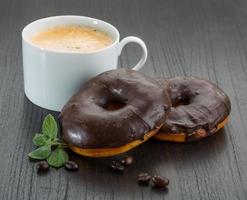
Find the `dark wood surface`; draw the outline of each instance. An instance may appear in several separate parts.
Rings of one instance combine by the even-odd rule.
[[[225,200],[246,199],[247,193],[247,1],[242,0],[112,0],[20,0],[0,0],[0,200],[25,199],[38,199],[42,200],[65,199],[106,199],[161,199],[188,200],[221,199]],[[71,158],[79,163],[81,169],[76,173],[70,173],[62,169],[57,170],[53,169],[46,175],[42,176],[37,175],[34,163],[29,161],[27,155],[35,146],[30,142],[35,132],[39,131],[43,117],[51,111],[39,108],[28,101],[24,95],[23,88],[22,58],[21,49],[21,31],[24,26],[32,21],[43,17],[64,14],[84,15],[102,19],[110,22],[120,30],[121,36],[134,35],[141,37],[147,44],[149,52],[149,57],[142,72],[152,76],[161,76],[168,77],[178,75],[193,75],[206,78],[216,83],[230,96],[232,104],[231,120],[225,128],[218,134],[197,143],[185,144],[164,143],[151,140],[128,153],[134,156],[135,164],[127,169],[122,175],[113,174],[107,167],[108,159],[94,159],[84,158],[71,153]],[[171,181],[168,192],[154,190],[149,187],[141,187],[136,183],[137,175],[141,171],[167,176]],[[134,45],[129,45],[124,51],[120,60],[120,67],[131,66],[139,59],[140,49]],[[52,112],[56,117],[57,113]]]

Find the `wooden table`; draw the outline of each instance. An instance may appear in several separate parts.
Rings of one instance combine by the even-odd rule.
[[[64,0],[0,0],[0,200],[20,199],[36,199],[44,200],[63,199],[106,199],[159,199],[186,200],[221,199],[225,200],[246,199],[247,191],[247,25],[247,1],[241,0],[136,0],[72,0],[68,1]],[[81,169],[75,173],[68,172],[63,169],[56,170],[52,169],[47,175],[39,176],[36,172],[35,163],[29,161],[27,154],[34,149],[31,139],[36,131],[40,130],[41,122],[46,114],[51,113],[57,117],[57,113],[42,109],[34,105],[24,96],[23,87],[22,57],[21,48],[21,30],[25,25],[34,20],[47,16],[69,14],[90,16],[108,21],[119,29],[122,37],[129,35],[135,35],[140,37],[146,42],[149,52],[149,57],[145,66],[141,71],[147,75],[168,77],[179,75],[193,75],[209,79],[219,85],[230,96],[232,104],[231,120],[222,132],[198,143],[184,144],[165,143],[151,140],[128,153],[135,158],[135,164],[127,169],[122,175],[113,173],[106,167],[110,159],[92,159],[80,157],[71,152],[71,158],[79,163]],[[171,181],[168,192],[154,190],[150,187],[141,187],[136,183],[138,173],[142,171],[167,176]],[[124,51],[119,63],[120,67],[130,67],[138,60],[141,53],[140,49],[135,45],[129,45]]]

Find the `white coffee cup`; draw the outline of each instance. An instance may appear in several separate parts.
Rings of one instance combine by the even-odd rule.
[[[23,67],[24,71],[24,82],[25,94],[29,100],[40,107],[56,111],[61,111],[62,108],[72,95],[78,90],[80,86],[91,78],[105,71],[117,68],[118,58],[124,46],[128,43],[133,42],[139,44],[143,51],[141,59],[132,69],[135,70],[139,70],[144,64],[147,58],[147,49],[145,44],[141,39],[132,36],[124,38],[119,42],[120,35],[117,29],[109,23],[97,19],[81,16],[55,16],[37,20],[29,24],[23,29],[22,34]],[[105,32],[113,39],[113,43],[105,48],[99,50],[95,52],[88,53],[70,52],[63,52],[39,47],[30,42],[30,38],[33,34],[50,27],[58,26],[61,25],[79,25],[92,27],[98,30]]]

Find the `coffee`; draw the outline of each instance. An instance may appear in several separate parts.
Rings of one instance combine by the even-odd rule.
[[[49,28],[39,32],[35,34],[30,37],[30,41],[41,48],[51,49],[52,50],[66,52],[79,52],[84,53],[93,52],[106,47],[113,43],[112,38],[105,33],[99,30],[89,27],[82,26],[76,25],[69,25],[65,26],[58,26]]]

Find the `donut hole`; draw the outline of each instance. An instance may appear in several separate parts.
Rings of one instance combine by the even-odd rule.
[[[180,106],[183,105],[189,105],[190,103],[190,97],[188,96],[182,96],[184,97],[180,96],[176,99],[177,100],[172,103],[172,107],[176,107],[175,108]]]
[[[121,101],[115,100],[108,102],[103,106],[104,108],[105,109],[110,111],[119,110],[126,106],[126,103]]]

